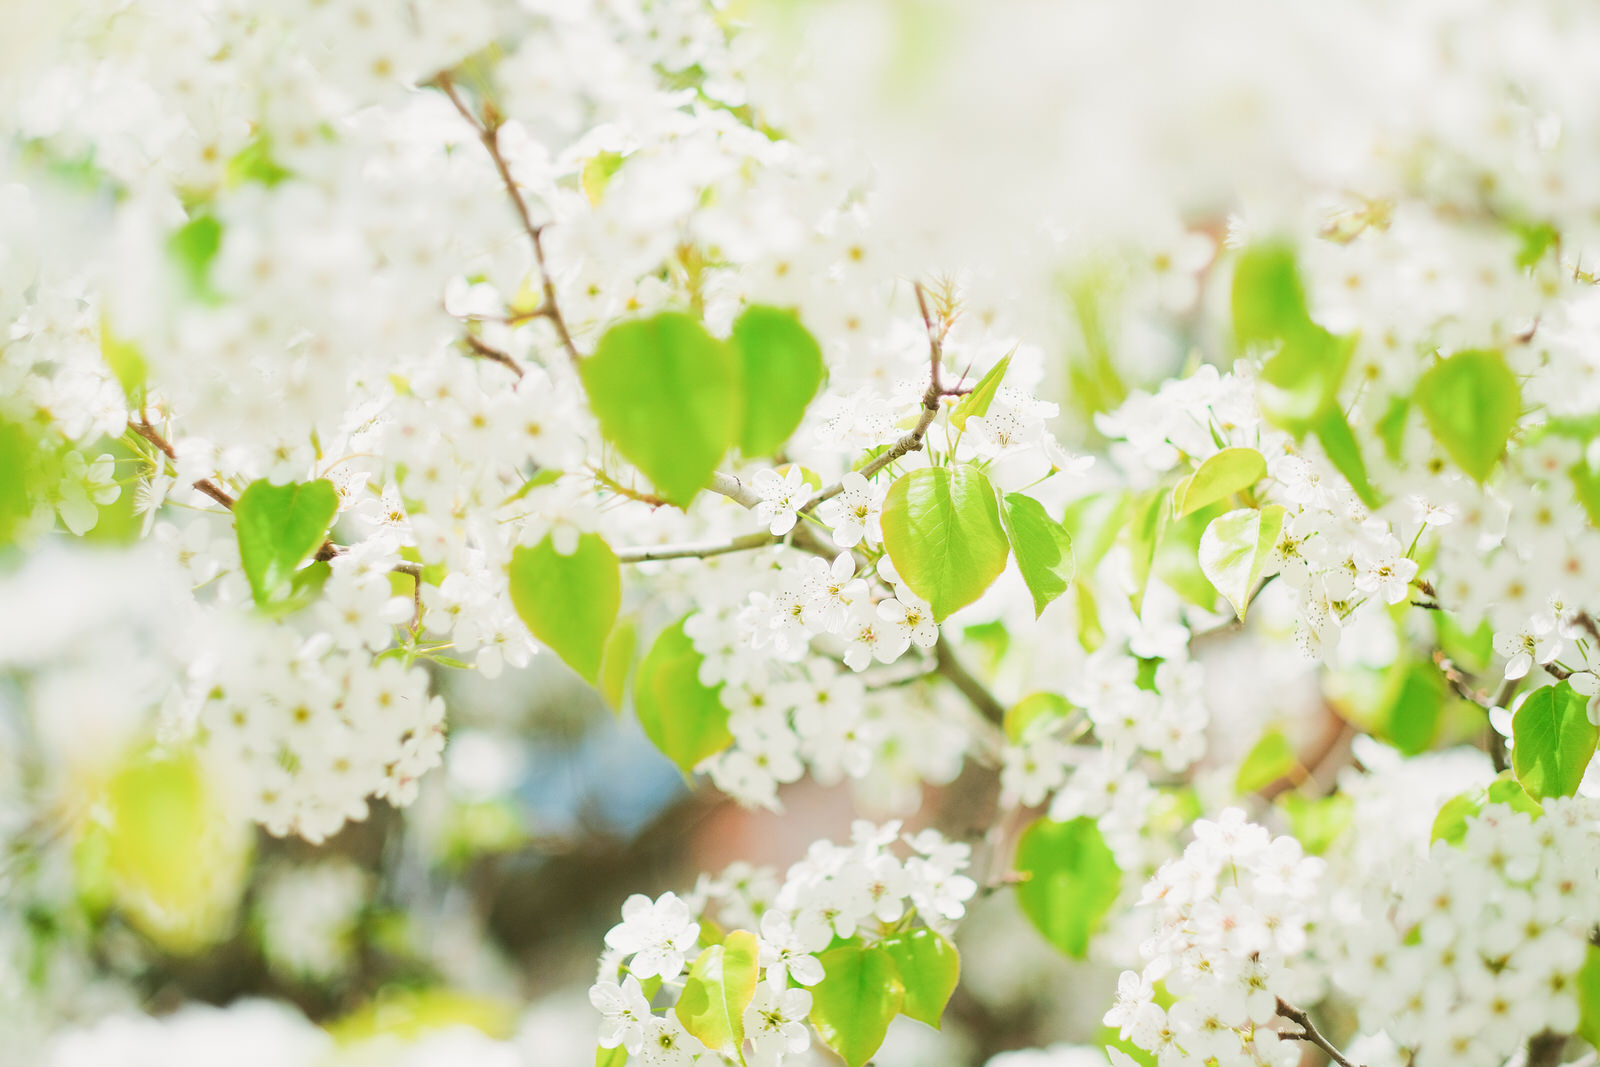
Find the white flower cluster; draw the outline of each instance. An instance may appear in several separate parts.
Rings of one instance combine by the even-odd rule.
[[[444,700],[430,694],[427,673],[391,657],[374,660],[367,652],[328,651],[325,641],[304,639],[289,626],[243,626],[218,643],[227,657],[207,664],[198,718],[201,745],[234,790],[244,812],[278,836],[293,832],[319,843],[349,820],[365,819],[370,795],[403,807],[416,797],[419,776],[439,763],[444,744]]]
[[[722,685],[719,698],[728,709],[732,745],[703,764],[716,786],[747,805],[779,809],[778,786],[798,780],[808,768],[817,781],[827,785],[847,778],[881,807],[900,809],[916,806],[921,783],[947,784],[959,773],[970,738],[969,729],[927,693],[908,686],[869,691],[856,673],[844,671],[818,655],[796,664],[764,662],[740,643],[743,613],[700,611],[685,621],[685,631],[703,657],[699,679],[706,685]],[[828,573],[826,565],[813,557],[798,557]]]
[[[1278,1013],[1278,1000],[1298,1001],[1309,979],[1297,965],[1305,953],[1323,861],[1305,856],[1299,843],[1287,835],[1273,838],[1265,828],[1247,821],[1244,811],[1230,807],[1215,821],[1196,821],[1193,839],[1181,857],[1165,863],[1145,888],[1140,906],[1152,910],[1156,932],[1140,949],[1147,962],[1142,972],[1125,971],[1119,982],[1117,1000],[1103,1020],[1136,1045],[1156,1054],[1163,1067],[1213,1061],[1221,1067],[1252,1065],[1290,1067],[1300,1061],[1300,1048],[1267,1025]],[[1161,982],[1176,1001],[1165,1009],[1156,1002],[1156,982]]]
[[[1570,1033],[1579,1023],[1576,975],[1585,962],[1590,933],[1600,913],[1600,806],[1590,798],[1549,798],[1536,816],[1493,802],[1468,819],[1464,837],[1456,844],[1438,841],[1405,872],[1360,900],[1360,916],[1339,932],[1340,957],[1331,974],[1338,989],[1355,1003],[1364,1032],[1385,1034],[1409,1053],[1417,1067],[1500,1064],[1534,1033]]]
[[[623,904],[622,922],[608,932],[598,980],[590,991],[591,1002],[601,1014],[600,1047],[626,1049],[630,1057],[655,1067],[685,1067],[726,1062],[687,1031],[674,1013],[655,1015],[647,989],[678,989],[683,971],[705,946],[703,915],[714,903],[723,928],[735,923],[757,924],[759,983],[743,1018],[752,1066],[779,1067],[787,1054],[805,1052],[812,1038],[805,1024],[813,1003],[809,988],[826,978],[817,955],[837,939],[875,939],[917,921],[946,932],[963,916],[977,885],[963,873],[970,860],[970,846],[946,840],[933,829],[902,836],[899,821],[879,825],[857,820],[849,846],[816,841],[779,886],[770,872],[736,864],[716,880],[704,878],[688,900],[669,891],[653,901],[637,893]],[[899,841],[910,846],[911,855],[903,858],[892,850]]]

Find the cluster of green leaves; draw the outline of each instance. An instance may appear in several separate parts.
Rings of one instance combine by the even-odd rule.
[[[937,1028],[959,978],[959,956],[954,946],[934,929],[921,927],[896,931],[873,943],[858,936],[838,941],[819,955],[826,976],[812,989],[813,1005],[810,1020],[819,1035],[850,1067],[862,1067],[878,1050],[894,1017],[902,1014]]]
[[[882,521],[884,546],[902,580],[929,604],[936,621],[975,601],[1002,573],[1013,554],[1038,614],[1069,588],[1073,575],[1072,541],[1068,531],[1035,500],[1021,493],[1000,494],[974,464],[916,469],[894,481],[885,498]]]
[[[794,433],[824,377],[820,346],[792,313],[767,306],[750,306],[739,316],[727,341],[714,338],[694,316],[680,312],[667,312],[614,325],[603,335],[593,354],[578,364],[582,382],[606,440],[650,479],[665,500],[686,507],[708,483],[729,449],[737,446],[745,456],[771,455]]]

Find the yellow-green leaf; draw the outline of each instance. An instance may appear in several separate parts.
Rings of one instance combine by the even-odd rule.
[[[1017,890],[1017,899],[1024,913],[1046,939],[1069,956],[1085,958],[1091,936],[1115,902],[1121,889],[1121,872],[1094,819],[1081,817],[1065,822],[1039,818],[1024,833],[1019,842],[1015,864],[1017,871],[1027,877]]]
[[[1262,509],[1241,509],[1229,512],[1215,519],[1207,526],[1199,544],[1199,560],[1203,574],[1231,604],[1240,618],[1244,619],[1252,595],[1277,543],[1286,513],[1280,505],[1269,505]]]
[[[844,1060],[848,1067],[863,1067],[879,1049],[892,1019],[900,1012],[905,998],[905,986],[893,958],[880,945],[864,946],[856,938],[822,952],[819,957],[826,975],[812,990],[812,1008],[809,1018],[822,1040]]]
[[[1256,449],[1244,447],[1232,447],[1221,450],[1207,459],[1174,490],[1172,500],[1175,517],[1183,517],[1252,486],[1267,474],[1266,461]]]
[[[1600,740],[1600,729],[1590,722],[1586,710],[1587,698],[1573,690],[1568,681],[1533,691],[1514,713],[1512,724],[1512,764],[1518,781],[1529,795],[1537,799],[1574,795]]]
[[[894,961],[905,989],[901,1010],[902,1014],[939,1029],[943,1012],[959,980],[959,955],[954,945],[931,928],[922,927],[897,933],[884,938],[881,945]]]
[[[792,311],[757,305],[746,308],[733,324],[730,342],[742,365],[745,402],[739,446],[745,457],[767,456],[778,450],[798,428],[805,411],[822,382],[825,369],[820,346]]]
[[[1282,731],[1274,729],[1263,734],[1241,763],[1236,775],[1235,792],[1241,795],[1255,792],[1280,779],[1290,776],[1298,765],[1294,749]]]
[[[1415,398],[1434,437],[1457,464],[1480,483],[1486,480],[1505,451],[1506,443],[1517,422],[1521,408],[1520,383],[1497,350],[1470,350],[1457,353],[1433,365],[1416,384]]]
[[[620,566],[616,556],[602,538],[594,534],[582,534],[572,555],[560,555],[549,535],[535,547],[518,546],[514,551],[509,566],[510,593],[516,612],[531,632],[591,684],[598,683],[607,638],[615,621],[621,598]]]
[[[338,507],[337,491],[327,479],[276,486],[263,479],[254,482],[237,498],[233,510],[241,562],[256,602],[265,606],[288,590],[294,570],[321,545]]]
[[[720,700],[720,685],[713,689],[700,682],[699,672],[703,657],[695,650],[680,621],[660,634],[635,675],[634,704],[638,720],[651,741],[687,775],[705,758],[729,746],[733,739],[728,727],[728,710]]]
[[[601,339],[593,354],[579,363],[579,373],[603,435],[653,482],[666,500],[684,507],[707,485],[726,452],[738,439],[744,399],[740,365],[731,348],[709,335],[697,320],[683,313],[667,312],[613,326]]]
[[[1037,617],[1054,600],[1067,590],[1073,578],[1074,568],[1071,538],[1064,526],[1054,520],[1037,500],[1020,493],[1005,494],[1001,502],[1002,522],[1019,570],[1032,597]]]
[[[921,468],[904,475],[890,487],[883,507],[882,524],[884,545],[901,579],[930,604],[936,621],[977,599],[1003,571],[1010,551],[990,482],[976,468],[964,465],[954,468]]]
[[[968,418],[984,416],[997,393],[1012,357],[1008,354],[1004,357],[982,377],[972,391],[964,396],[950,413],[949,421],[956,429],[965,431]]]
[[[755,935],[743,930],[735,930],[719,944],[707,947],[693,963],[675,1008],[675,1013],[686,1030],[709,1048],[738,1059],[745,1036],[743,1017],[755,994],[758,975],[758,945]]]

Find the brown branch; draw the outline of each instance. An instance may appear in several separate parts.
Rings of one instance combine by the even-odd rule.
[[[647,493],[621,484],[602,470],[592,468],[591,472],[596,481],[614,494],[628,499],[647,504],[654,508],[669,506],[670,502],[658,495]]]
[[[936,662],[935,671],[952,683],[984,718],[997,725],[1003,722],[1006,708],[965,667],[956,657],[942,634],[934,647]]]
[[[539,274],[543,301],[535,313],[549,320],[575,366],[582,359],[560,310],[542,242],[543,226],[533,223],[525,198],[510,171],[499,142],[500,123],[492,114],[485,118],[475,114],[462,98],[448,72],[441,72],[434,82],[465,120],[473,126],[490,157],[510,198],[519,220],[532,245]]]
[[[489,344],[474,334],[466,333],[465,338],[466,342],[474,355],[505,366],[520,378],[524,375],[524,369],[514,358],[507,353]]]
[[[1278,998],[1276,1007],[1278,1014],[1301,1028],[1299,1032],[1280,1031],[1280,1037],[1307,1042],[1322,1050],[1338,1067],[1357,1067],[1315,1027],[1307,1012],[1293,1006]]]
[[[153,445],[176,465],[177,455],[171,444],[142,416],[137,422],[131,421],[127,425]],[[231,511],[236,498],[225,489],[210,479],[203,479],[193,482],[193,487]]]
[[[1527,1045],[1527,1055],[1524,1067],[1556,1067],[1561,1061],[1562,1055],[1568,1042],[1568,1035],[1545,1030],[1529,1038]]]

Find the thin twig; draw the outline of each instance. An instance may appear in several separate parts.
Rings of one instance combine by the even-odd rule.
[[[468,333],[465,338],[469,347],[475,355],[506,367],[520,378],[524,375],[524,370],[517,360],[505,352],[489,344],[474,334]]]
[[[987,720],[997,725],[1003,722],[1006,708],[965,667],[956,657],[942,634],[934,647],[936,662],[935,671],[952,683]]]
[[[582,358],[572,338],[558,304],[542,241],[543,226],[533,223],[525,198],[510,171],[499,142],[500,123],[492,117],[479,117],[463,100],[448,72],[441,72],[434,82],[465,120],[473,126],[492,161],[511,200],[522,227],[530,239],[539,273],[543,302],[535,312],[550,321],[575,366]]]
[[[1282,1037],[1306,1042],[1319,1048],[1335,1063],[1342,1067],[1357,1067],[1315,1027],[1307,1012],[1293,1006],[1278,998],[1276,1006],[1278,1014],[1300,1027],[1300,1032],[1280,1032]]]
[[[152,444],[176,465],[177,455],[172,445],[142,416],[137,422],[129,421],[129,427]],[[233,495],[212,480],[203,478],[194,482],[193,487],[223,506],[231,510],[235,502]]]

